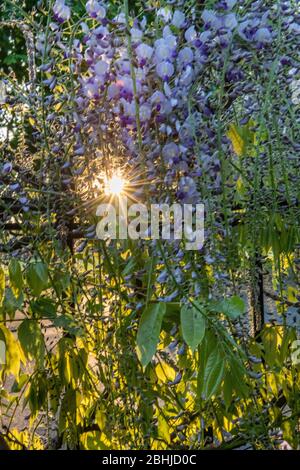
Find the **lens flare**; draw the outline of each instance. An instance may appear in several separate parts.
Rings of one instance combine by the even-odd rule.
[[[111,178],[107,179],[105,186],[105,192],[107,195],[120,196],[123,192],[125,185],[125,180],[121,177],[118,175],[113,175]]]

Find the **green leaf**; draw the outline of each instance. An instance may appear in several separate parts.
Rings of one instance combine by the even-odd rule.
[[[124,277],[131,273],[134,269],[136,265],[136,262],[134,258],[130,258],[129,261],[124,268],[122,272],[122,274]]]
[[[164,440],[167,444],[170,444],[171,442],[170,433],[170,429],[168,423],[161,413],[160,414],[157,421],[158,431],[158,436]]]
[[[27,282],[32,291],[35,296],[39,296],[43,290],[47,288],[48,284],[48,269],[45,263],[41,262],[36,262],[34,263],[30,263],[26,273]]]
[[[55,273],[53,277],[53,281],[55,288],[59,295],[61,295],[66,292],[66,291],[70,285],[71,281],[70,275],[68,273],[64,273],[60,271],[55,272]]]
[[[161,329],[162,321],[166,311],[166,305],[163,303],[157,303],[151,304],[143,311],[141,318],[137,335],[137,351],[138,357],[143,367],[146,367],[151,360],[156,351],[156,349],[159,339]]]
[[[268,366],[273,367],[278,360],[279,353],[279,348],[281,340],[278,328],[274,327],[270,325],[265,325],[265,326],[262,332],[262,341],[264,348],[264,354],[265,360]]]
[[[178,325],[180,324],[180,303],[178,302],[166,302],[166,311],[164,316],[162,325],[162,329],[169,333],[175,324]]]
[[[222,313],[228,317],[233,320],[237,319],[240,316],[245,313],[245,305],[244,300],[237,296],[234,296],[229,299],[225,299],[213,305],[212,310],[217,312]]]
[[[199,310],[198,309],[194,306],[184,305],[181,309],[181,324],[183,337],[186,343],[191,347],[193,352],[202,341],[204,337],[205,333],[205,319],[201,312],[199,311],[202,307],[199,303]]]
[[[5,63],[7,65],[12,65],[16,64],[20,62],[26,62],[28,59],[26,54],[15,53],[4,58],[3,63]]]
[[[217,348],[209,355],[206,365],[204,376],[203,396],[207,401],[213,395],[217,392],[223,378],[224,372],[224,362],[222,357],[220,353]]]
[[[79,336],[83,336],[84,332],[81,326],[77,324],[75,320],[71,317],[66,315],[59,315],[61,316],[55,318],[51,321],[53,321],[54,326],[63,328],[66,331],[72,335]]]
[[[207,400],[217,392],[223,378],[225,369],[224,364],[224,360],[220,352],[217,338],[213,331],[208,330],[200,347],[199,356],[199,367],[197,393],[199,398]]]
[[[44,337],[41,331],[40,325],[36,321],[25,319],[20,325],[18,329],[18,337],[23,350],[25,354],[30,360],[34,359],[41,368],[44,362],[45,348]]]
[[[233,396],[233,384],[232,377],[230,371],[227,370],[225,374],[224,380],[223,391],[224,403],[225,401],[226,410],[228,410],[232,402]]]
[[[281,344],[279,356],[280,358],[281,364],[282,366],[289,357],[290,357],[291,349],[290,347],[293,341],[297,340],[297,337],[296,330],[292,328],[288,328],[283,331],[283,333],[282,344]]]
[[[249,395],[249,391],[250,391],[245,379],[246,372],[247,372],[243,364],[240,360],[233,357],[231,357],[230,360],[229,364],[230,368],[230,374],[232,378],[232,382],[233,388],[239,397],[245,398]]]
[[[109,450],[111,446],[105,435],[100,431],[90,431],[84,433],[80,435],[80,442],[83,449],[90,450]]]
[[[33,375],[30,382],[29,399],[29,404],[32,415],[46,408],[48,386],[48,382],[44,374],[39,372],[39,373]]]
[[[23,295],[21,292],[18,298],[15,297],[11,288],[7,288],[5,291],[5,295],[3,303],[3,311],[8,314],[10,318],[13,318],[15,314],[16,310],[20,309],[22,307],[23,301]]]
[[[23,283],[23,279],[21,267],[19,261],[14,258],[12,258],[10,262],[8,270],[9,270],[10,281],[13,289],[12,289],[16,297],[19,296],[20,292],[22,291]]]
[[[26,374],[20,374],[20,376],[18,380],[14,380],[16,381],[13,383],[11,391],[14,393],[16,393],[20,392],[25,384],[28,380],[30,376]]]
[[[51,319],[52,318],[56,317],[56,306],[53,300],[52,300],[48,298],[41,298],[33,302],[31,302],[30,306],[33,313],[36,317],[42,318],[46,317]]]

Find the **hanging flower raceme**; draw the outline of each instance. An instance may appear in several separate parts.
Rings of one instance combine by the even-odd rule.
[[[102,20],[104,19],[106,15],[106,11],[105,7],[101,5],[98,1],[94,0],[89,0],[86,5],[86,10],[88,14],[89,14],[91,18],[94,18],[98,20]]]
[[[64,0],[56,0],[56,1],[53,7],[54,19],[60,24],[64,23],[64,22],[69,20],[71,16],[71,12],[70,8],[66,5]]]

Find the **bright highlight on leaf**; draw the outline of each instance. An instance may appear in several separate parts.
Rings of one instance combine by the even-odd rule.
[[[238,130],[237,126],[233,125],[231,125],[227,135],[231,142],[233,147],[234,152],[239,156],[240,156],[244,153],[245,143],[239,133]]]
[[[234,151],[237,156],[241,156],[247,154],[245,153],[251,151],[251,146],[256,143],[256,135],[253,129],[255,127],[255,123],[252,119],[247,124],[242,126],[238,126],[235,124],[231,124],[227,133],[227,136],[230,140]]]

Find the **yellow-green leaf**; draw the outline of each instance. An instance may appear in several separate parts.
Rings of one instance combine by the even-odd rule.
[[[3,268],[1,266],[0,268],[0,307],[1,305],[4,297],[5,287],[5,273]]]
[[[19,375],[21,358],[22,360],[24,357],[21,350],[20,346],[18,342],[11,331],[6,328],[5,326],[0,324],[0,338],[4,341],[6,348],[6,358],[5,371],[12,374],[16,377]]]

